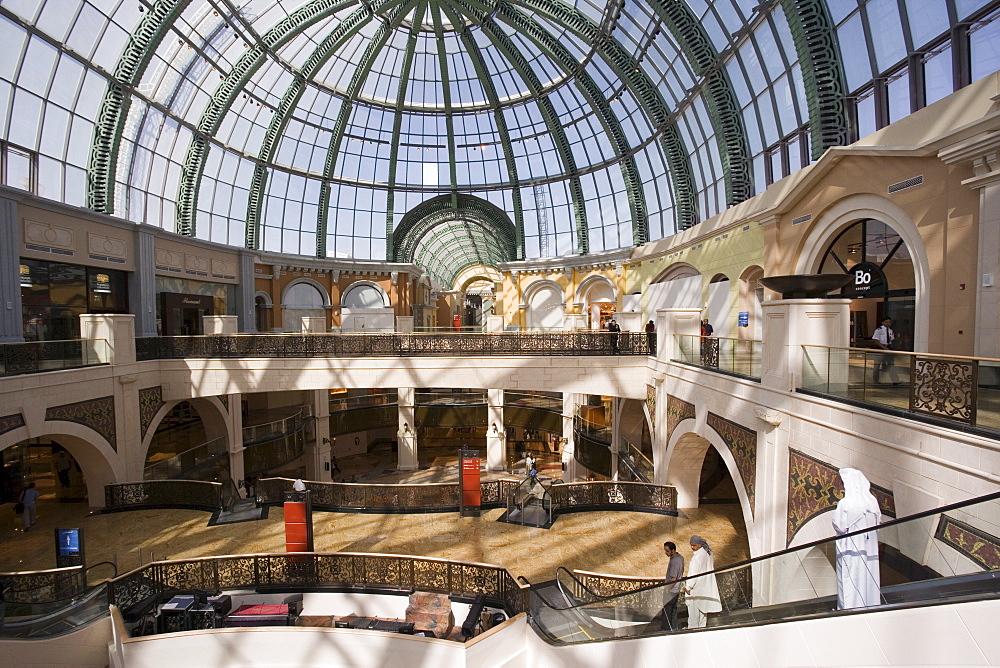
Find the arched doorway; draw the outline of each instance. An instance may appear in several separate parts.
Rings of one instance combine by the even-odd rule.
[[[156,428],[149,436],[145,455],[142,479],[149,480],[183,479],[216,481],[227,479],[229,475],[228,436],[225,420],[219,410],[211,406],[209,399],[202,398],[177,402],[171,406],[164,406],[154,421]]]
[[[532,283],[525,291],[527,329],[536,331],[543,330],[561,329],[563,325],[564,307],[562,289],[552,281],[543,280]]]
[[[819,273],[849,273],[854,278],[836,295],[851,298],[851,345],[855,346],[870,338],[876,327],[886,318],[891,318],[896,336],[896,347],[901,350],[913,350],[914,335],[916,282],[912,256],[902,236],[888,224],[872,218],[866,218],[857,221],[843,229],[828,245],[820,261]]]
[[[302,279],[289,285],[282,296],[282,327],[285,332],[302,332],[303,318],[326,318],[325,306],[329,304],[329,296],[313,281],[306,279]]]
[[[587,328],[594,330],[603,329],[607,321],[615,316],[616,308],[616,293],[613,285],[610,280],[603,276],[591,276],[584,280],[579,287],[577,300],[587,315]]]
[[[709,284],[706,316],[713,326],[715,337],[728,338],[732,336],[730,332],[731,316],[730,281],[725,274],[715,274]]]

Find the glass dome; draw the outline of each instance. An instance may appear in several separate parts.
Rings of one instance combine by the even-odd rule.
[[[4,0],[0,5],[0,117],[5,182],[52,198],[197,237],[269,251],[324,257],[417,261],[444,285],[470,264],[600,252],[656,240],[704,220],[818,158],[826,148],[855,140],[997,69],[1000,64],[1000,2],[983,0],[573,0],[208,0]],[[407,215],[437,198],[451,199],[452,216],[429,213],[445,231],[413,222],[405,239],[400,229]]]

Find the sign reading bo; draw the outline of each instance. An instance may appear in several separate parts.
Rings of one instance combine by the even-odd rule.
[[[887,289],[887,283],[885,275],[879,266],[870,262],[863,262],[852,267],[849,272],[852,276],[852,280],[845,287],[844,296],[850,298],[880,298],[885,297]]]

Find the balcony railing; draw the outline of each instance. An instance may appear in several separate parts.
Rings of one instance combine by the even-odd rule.
[[[0,344],[0,377],[39,372],[103,365],[108,363],[109,356],[108,343],[103,339],[75,339],[77,340],[45,341]]]
[[[256,334],[136,338],[137,360],[203,358],[395,357],[406,356],[607,356],[613,355],[648,356],[647,336],[643,333],[572,332],[536,332],[429,334],[404,334],[396,333],[374,334]]]
[[[763,342],[756,340],[708,337],[693,335],[675,335],[675,343],[674,360],[680,362],[748,378],[759,380],[761,373]]]
[[[897,351],[813,346],[803,346],[802,389],[859,403],[873,404],[915,416],[995,432],[1000,431],[1000,360]]]

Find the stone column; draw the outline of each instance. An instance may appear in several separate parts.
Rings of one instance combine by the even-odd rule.
[[[612,398],[612,404],[611,408],[612,418],[611,461],[611,480],[619,480],[619,456],[623,450],[621,430],[622,423],[621,416],[624,406],[624,400],[616,396]]]
[[[0,267],[6,267],[0,280],[0,343],[23,342],[23,330],[20,279],[20,239],[17,201],[0,198]]]
[[[978,357],[1000,358],[1000,135],[994,132],[977,135],[941,151],[938,156],[947,164],[971,164],[973,177],[962,181],[963,185],[978,190],[980,202],[978,217],[978,255],[976,289],[976,314],[974,355]],[[983,373],[995,373],[994,369],[980,367],[980,381]],[[985,382],[997,382],[988,378]]]
[[[792,391],[804,385],[827,391],[839,392],[846,390],[848,367],[849,323],[850,299],[787,299],[767,301],[762,304],[763,322],[763,343],[761,385],[783,391]],[[810,346],[842,348],[840,350],[823,350],[819,348],[803,352],[803,345]]]
[[[752,557],[775,552],[786,548],[788,477],[788,445],[789,435],[786,415],[771,408],[756,407],[755,411],[757,431],[757,462],[754,519],[752,527],[748,527],[748,540]],[[765,605],[771,600],[773,570],[764,561],[752,566],[753,600]]]
[[[332,440],[330,436],[330,413],[329,409],[330,395],[326,389],[312,391],[312,409],[315,420],[314,425],[314,434],[315,438],[312,444],[313,457],[307,459],[307,470],[315,471],[309,474],[310,480],[321,481],[328,481],[333,479],[333,475],[331,463],[332,451]]]
[[[134,316],[130,314],[111,314],[105,315],[83,314],[79,316],[81,328],[81,339],[96,340],[90,347],[89,353],[99,362],[116,365],[131,364],[136,362]],[[107,344],[99,342],[103,339]]]
[[[254,297],[255,293],[254,264],[255,256],[252,251],[242,250],[239,254],[238,263],[239,281],[236,292],[236,313],[239,324],[239,332],[256,332],[255,303]]]
[[[701,332],[700,326],[701,322],[701,309],[695,308],[671,308],[656,310],[657,318],[656,326],[657,334],[657,359],[666,360],[676,357],[676,347],[675,336],[698,336]]]
[[[667,419],[668,413],[667,408],[668,398],[667,385],[664,381],[666,375],[661,372],[653,373],[653,379],[656,397],[656,402],[653,415],[652,448],[654,472],[653,479],[654,484],[666,484],[668,463],[666,459],[667,447]]]
[[[230,315],[213,316],[202,316],[203,324],[203,330],[206,335],[233,335],[238,333],[238,317]]]
[[[562,413],[563,431],[562,461],[565,466],[562,479],[566,482],[576,482],[580,477],[580,467],[575,458],[575,441],[573,427],[576,408],[581,401],[581,394],[564,392]]]
[[[137,337],[150,337],[158,335],[156,324],[155,246],[155,236],[151,230],[145,229],[141,226],[136,226],[133,233],[134,271],[128,274],[128,299],[130,311],[135,317],[135,332]]]
[[[415,418],[415,388],[397,388],[398,396],[398,429],[397,433],[398,445],[398,460],[397,469],[404,471],[416,470],[418,466],[417,440]]]
[[[504,391],[500,389],[487,389],[487,424],[488,424],[486,441],[487,445],[487,453],[486,462],[488,471],[501,471],[505,469],[506,459],[504,413]]]
[[[242,395],[238,393],[227,395],[228,411],[227,421],[228,427],[227,431],[229,435],[227,446],[229,457],[229,474],[235,485],[239,488],[238,482],[244,480],[246,476],[244,458],[243,434]]]

